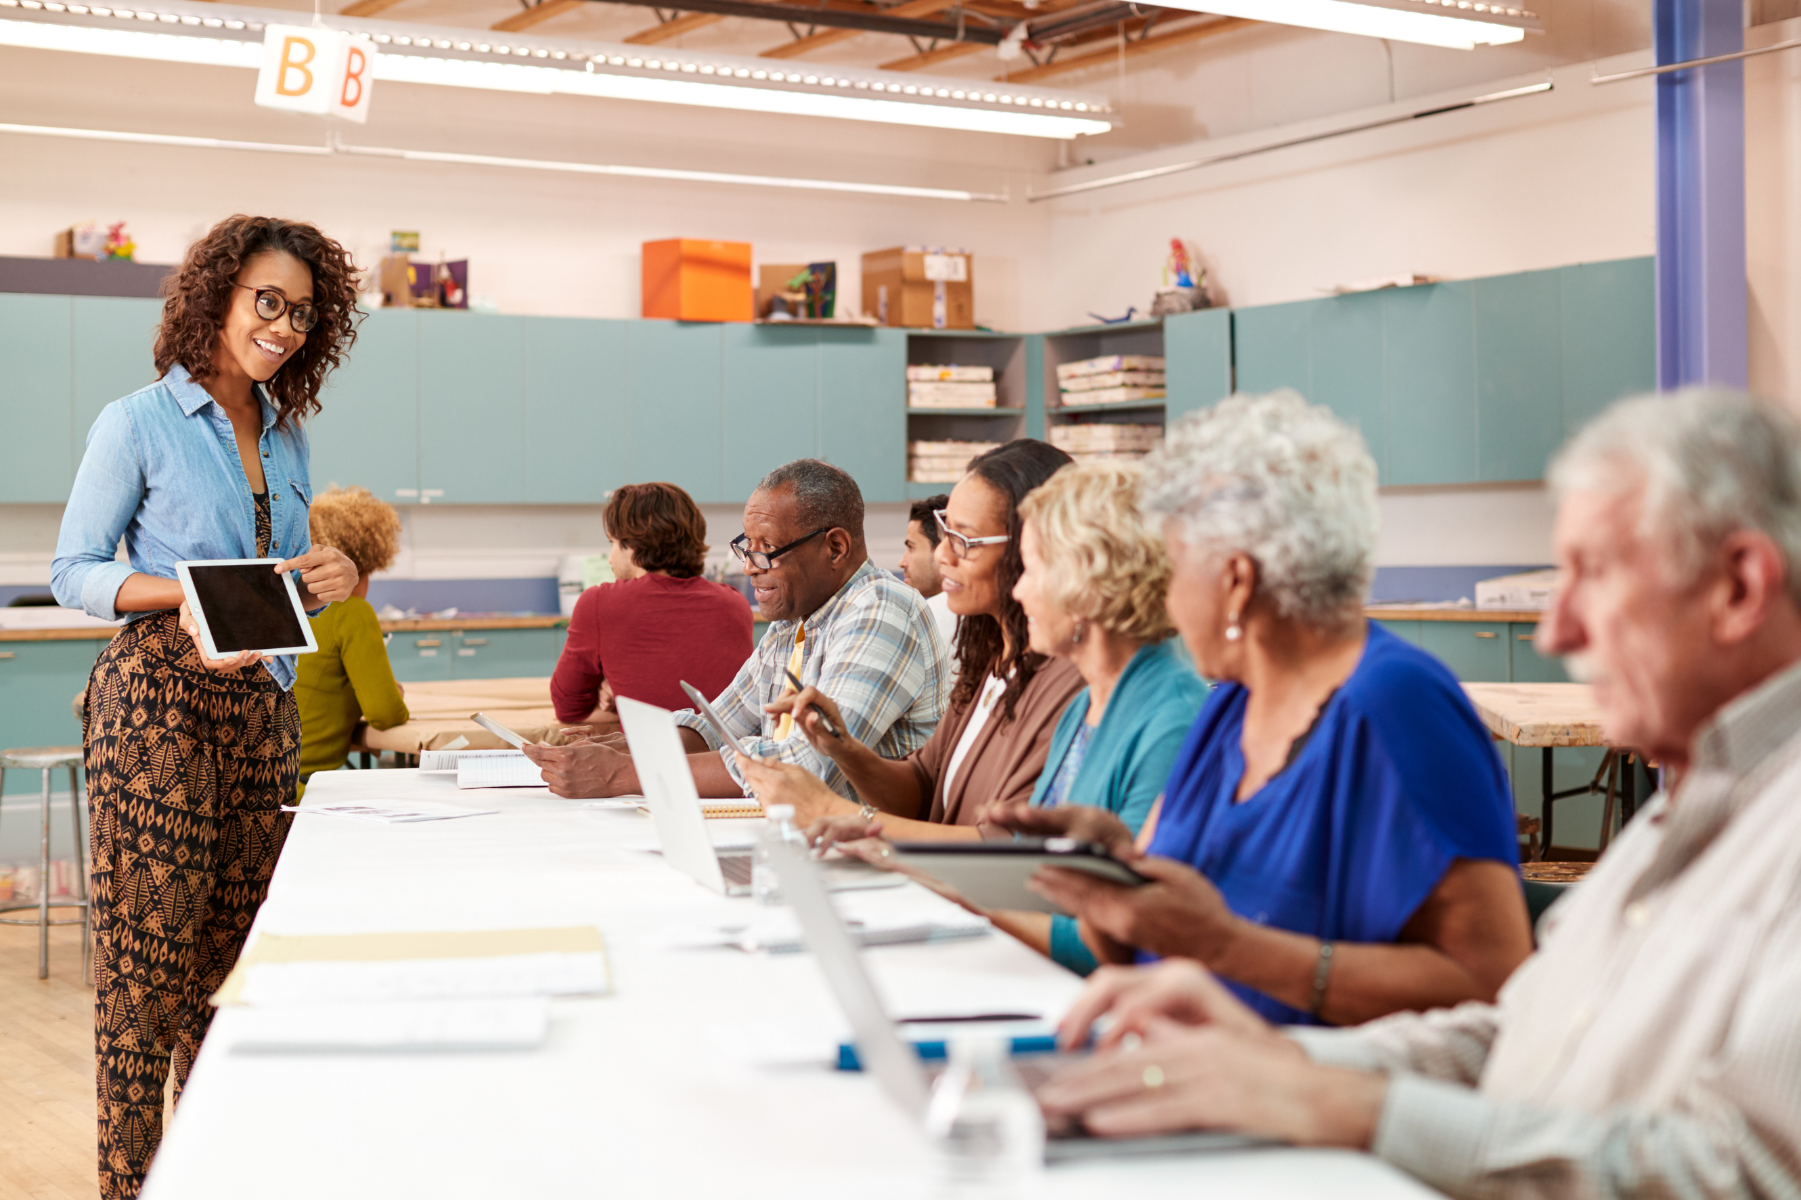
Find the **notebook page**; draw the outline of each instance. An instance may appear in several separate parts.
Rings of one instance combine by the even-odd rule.
[[[457,785],[460,789],[512,787],[545,787],[541,770],[522,753],[515,751],[491,756],[460,758],[457,763]]]

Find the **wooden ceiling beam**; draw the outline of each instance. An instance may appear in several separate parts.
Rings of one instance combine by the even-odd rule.
[[[339,10],[339,15],[345,15],[355,17],[368,17],[376,15],[397,4],[401,0],[354,0],[354,2]]]
[[[1180,45],[1190,44],[1255,25],[1259,22],[1238,18],[1226,18],[1202,24],[1186,26],[1170,32],[1126,42],[1123,49],[1116,44],[1109,48],[1067,58],[1060,58],[1046,64],[1006,73],[995,77],[998,82],[1027,83],[1086,68],[1104,66],[1118,61],[1122,56],[1127,59]]]
[[[761,52],[759,56],[782,59],[797,57],[856,37],[861,31],[850,29],[832,29],[813,34]],[[905,0],[905,2],[881,10],[882,16],[902,18],[916,18],[934,15],[955,5],[956,0]],[[795,24],[805,24],[805,17],[797,12]]]
[[[879,69],[898,71],[921,70],[945,61],[961,57],[988,48],[981,43],[965,42],[951,42],[934,49],[903,58],[880,64]]]
[[[624,39],[625,43],[645,45],[657,44],[693,30],[724,20],[723,15],[707,13],[684,13],[684,14],[632,35]]]
[[[540,2],[490,26],[494,31],[520,32],[563,13],[582,8],[589,0],[540,0]]]

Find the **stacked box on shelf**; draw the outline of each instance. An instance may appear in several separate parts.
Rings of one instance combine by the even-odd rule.
[[[908,392],[908,407],[913,408],[993,408],[998,403],[993,368],[989,366],[968,366],[917,364],[907,366]]]
[[[917,440],[909,443],[909,480],[913,482],[932,483],[954,483],[961,479],[969,462],[975,457],[997,447],[1002,443],[987,441],[935,440]]]
[[[1165,358],[1158,356],[1117,354],[1060,364],[1056,368],[1062,405],[1121,403],[1160,399],[1165,396]]]
[[[1093,423],[1055,425],[1048,432],[1048,442],[1068,453],[1079,462],[1134,460],[1141,458],[1163,439],[1162,426],[1143,424],[1111,424]]]

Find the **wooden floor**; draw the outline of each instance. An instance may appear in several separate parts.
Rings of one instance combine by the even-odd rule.
[[[49,979],[37,979],[37,929],[0,925],[0,1199],[93,1200],[97,1196],[93,1056],[93,990],[82,981],[79,926],[52,929]]]

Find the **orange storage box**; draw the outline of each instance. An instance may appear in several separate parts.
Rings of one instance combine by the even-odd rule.
[[[753,292],[751,278],[752,244],[692,239],[669,239],[642,244],[642,317],[698,321],[752,321],[754,317]]]

